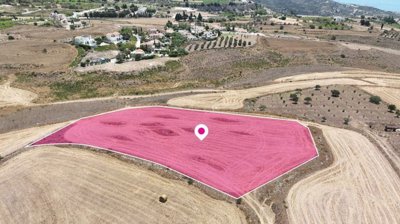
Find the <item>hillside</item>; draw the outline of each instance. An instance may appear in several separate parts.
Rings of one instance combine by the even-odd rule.
[[[380,16],[395,15],[395,13],[389,12],[372,7],[355,5],[353,4],[342,4],[335,1],[329,0],[284,0],[286,1],[278,0],[257,0],[257,2],[263,4],[274,11],[288,14],[305,15],[312,15],[331,16],[335,15],[340,16],[350,16],[369,15]]]

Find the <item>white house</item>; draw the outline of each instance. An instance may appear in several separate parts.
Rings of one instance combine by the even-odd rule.
[[[106,38],[108,43],[117,44],[123,42],[124,42],[123,37],[119,32],[112,32],[114,33],[110,33],[106,34]]]
[[[341,23],[345,21],[345,18],[344,17],[336,16],[332,18],[334,19],[334,21],[338,23]]]
[[[74,44],[77,45],[92,47],[92,48],[96,47],[96,41],[90,36],[78,36],[74,38]]]

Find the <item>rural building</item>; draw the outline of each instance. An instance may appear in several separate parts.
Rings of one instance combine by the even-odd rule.
[[[344,17],[336,16],[335,15],[334,20],[335,22],[340,23],[341,23],[345,21],[345,18]]]
[[[110,33],[106,34],[106,38],[108,43],[117,44],[123,42],[124,42],[123,37],[119,32],[112,32],[114,33]]]
[[[141,59],[145,54],[145,52],[141,49],[139,48],[137,49],[132,52],[131,53],[130,55],[131,57],[136,59],[137,58]]]
[[[218,34],[216,34],[210,31],[208,31],[203,34],[203,38],[207,40],[214,40],[218,38]]]
[[[78,36],[74,38],[74,43],[75,45],[91,47],[93,48],[96,47],[96,41],[90,36]]]
[[[400,132],[400,126],[396,126],[388,125],[389,126],[385,126],[385,131],[388,132]]]
[[[155,48],[161,46],[161,42],[158,40],[150,40],[152,41],[144,42],[141,44],[141,47],[148,50],[149,51],[154,51]]]
[[[145,15],[147,11],[147,7],[140,7],[135,13],[137,14],[135,15],[144,16]]]
[[[194,24],[192,24],[191,27],[191,33],[194,34],[198,34],[202,33],[206,31],[205,27],[201,26],[198,26]]]

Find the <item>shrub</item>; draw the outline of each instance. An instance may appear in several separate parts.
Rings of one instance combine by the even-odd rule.
[[[334,35],[332,35],[330,39],[332,40],[336,40],[336,36]]]
[[[396,110],[397,119],[398,118],[400,118],[400,110]]]
[[[340,56],[341,58],[345,58],[347,57],[343,54],[341,54]]]
[[[295,93],[291,94],[290,95],[290,100],[292,100],[296,105],[297,103],[299,99],[300,98],[296,95],[298,94],[293,94]]]
[[[315,25],[311,24],[309,27],[311,28],[309,29],[315,29]]]
[[[369,100],[370,102],[378,105],[382,101],[380,97],[378,96],[371,96]]]
[[[393,113],[395,111],[396,111],[397,108],[395,107],[397,106],[392,104],[388,106],[389,111]]]
[[[309,103],[313,100],[312,99],[311,97],[307,97],[304,99],[306,104],[311,104]]]
[[[350,118],[344,118],[344,124],[347,125],[349,124],[350,120]]]
[[[280,30],[283,30],[284,28],[284,26],[282,25],[280,25]]]
[[[266,110],[266,106],[264,105],[260,105],[259,108],[260,111],[265,111]]]
[[[340,95],[340,91],[339,91],[335,89],[336,90],[331,90],[331,96],[334,97],[339,97]]]
[[[316,85],[315,88],[315,90],[320,90],[321,88],[321,86],[320,85]]]
[[[8,40],[14,40],[15,38],[13,36],[9,35],[8,38]]]

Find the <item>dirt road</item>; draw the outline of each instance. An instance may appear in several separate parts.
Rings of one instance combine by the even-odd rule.
[[[239,109],[243,107],[243,101],[247,99],[265,95],[275,93],[284,92],[297,89],[308,88],[314,87],[315,85],[319,85],[324,86],[337,84],[340,85],[363,85],[367,86],[372,84],[359,80],[344,78],[338,79],[330,79],[312,80],[295,82],[279,83],[269,85],[265,86],[247,89],[239,90],[227,90],[223,93],[203,94],[193,95],[185,97],[170,99],[167,104],[182,107],[190,107],[207,109],[220,110]]]

